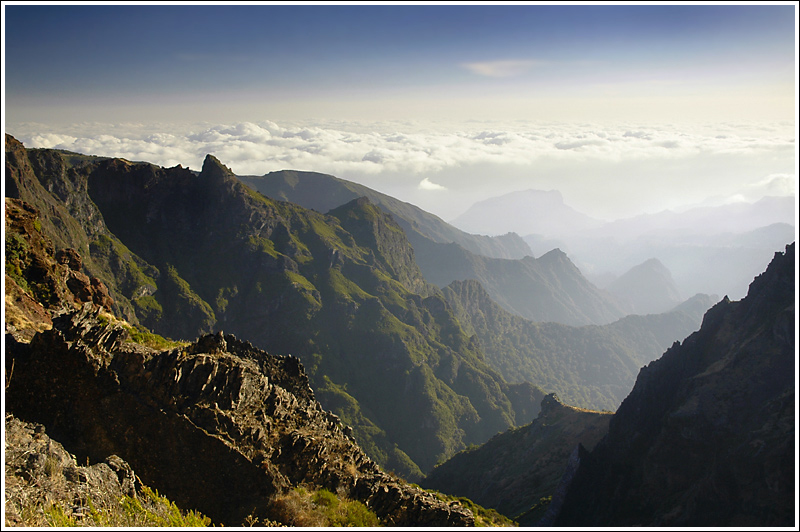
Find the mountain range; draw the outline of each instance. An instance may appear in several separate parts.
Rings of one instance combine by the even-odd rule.
[[[502,234],[512,231],[523,236],[536,257],[558,247],[566,252],[587,278],[602,288],[635,266],[651,259],[657,259],[671,272],[681,299],[700,293],[728,295],[733,298],[743,297],[751,279],[765,268],[775,250],[795,239],[796,225],[795,201],[793,197],[765,197],[753,203],[738,203],[688,208],[682,211],[665,211],[606,222],[592,218],[568,206],[558,191],[525,190],[487,199],[478,203],[451,222],[458,227],[481,234]]]
[[[417,207],[359,184],[321,173],[284,170],[258,176],[237,176],[243,183],[269,197],[294,203],[323,213],[360,197],[365,197],[391,215],[404,230],[412,245],[422,237],[438,243],[457,243],[465,249],[475,254],[493,258],[516,259],[532,254],[527,244],[517,235],[510,232],[499,236],[490,237],[468,233],[460,230],[436,216]]]
[[[426,281],[442,288],[454,281],[477,279],[495,301],[508,311],[534,321],[551,321],[572,325],[598,324],[609,323],[636,310],[628,301],[618,300],[612,294],[599,289],[586,279],[563,252],[555,249],[535,260],[529,249],[514,232],[493,238],[468,234],[417,208],[357,184],[319,173],[282,171],[259,176],[248,176],[239,179],[267,196],[288,201],[323,212],[361,193],[393,218],[403,227],[414,250],[416,261]],[[505,246],[504,250],[497,250],[500,245]]]
[[[776,253],[768,268],[751,282],[747,296],[739,302],[725,298],[705,313],[701,327],[681,342],[676,342],[657,359],[641,368],[633,388],[614,414],[582,410],[562,404],[554,394],[544,398],[539,416],[528,425],[505,432],[440,464],[421,482],[423,486],[466,497],[504,512],[522,525],[580,527],[645,527],[796,526],[795,378],[796,374],[796,251],[794,242],[782,253]]]
[[[319,399],[351,425],[361,446],[382,465],[411,479],[467,445],[486,440],[497,432],[535,416],[543,392],[528,383],[509,384],[485,363],[483,354],[464,333],[439,291],[422,278],[402,228],[367,200],[355,200],[324,215],[292,204],[269,199],[245,186],[211,155],[198,175],[179,166],[169,169],[117,159],[95,158],[46,150],[27,150],[13,138],[7,137],[7,190],[38,209],[38,224],[58,248],[71,249],[82,258],[81,270],[89,277],[102,280],[113,302],[111,310],[125,320],[171,338],[188,338],[223,329],[272,352],[301,357]]]
[[[28,149],[6,134],[6,321],[7,373],[16,372],[9,393],[11,411],[27,421],[44,422],[63,445],[99,462],[117,450],[156,487],[165,486],[183,506],[201,507],[218,522],[240,524],[251,501],[265,519],[275,518],[274,500],[305,484],[363,502],[388,524],[477,524],[480,510],[466,500],[447,508],[384,470],[417,481],[438,464],[507,430],[525,426],[540,415],[550,391],[584,407],[614,409],[632,385],[636,370],[698,327],[700,314],[717,299],[699,295],[661,314],[627,316],[631,307],[650,303],[598,289],[558,248],[533,259],[517,236],[474,238],[409,205],[321,174],[281,172],[249,186],[210,154],[199,171],[47,149]],[[292,194],[271,198],[253,187],[273,182],[310,202],[315,188],[338,199],[323,212],[298,204]],[[175,461],[178,448],[189,443],[206,456],[195,469]],[[648,262],[644,278],[667,289],[671,281],[656,262]],[[216,462],[230,466],[214,486],[196,476]],[[619,294],[639,280],[635,271],[616,285]],[[166,435],[177,437],[159,453],[147,450]],[[236,470],[243,475],[241,494],[231,487]],[[669,289],[651,303],[671,303]]]
[[[555,524],[566,526],[715,526],[796,526],[795,470],[796,466],[795,381],[797,366],[796,341],[796,292],[795,243],[775,255],[766,270],[751,282],[747,296],[738,302],[725,298],[707,312],[700,329],[665,352],[662,357],[642,368],[632,391],[612,417],[608,434],[590,453],[582,452],[578,468],[570,483]]]

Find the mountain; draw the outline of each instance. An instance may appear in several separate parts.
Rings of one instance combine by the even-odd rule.
[[[490,237],[466,233],[445,222],[438,217],[415,206],[361,185],[321,173],[283,170],[259,176],[238,176],[243,183],[269,197],[298,204],[322,212],[326,212],[360,197],[365,197],[395,219],[406,232],[413,245],[416,239],[424,237],[435,242],[444,243],[456,242],[466,249],[476,254],[496,258],[521,258],[532,253],[527,245],[518,235],[508,232],[502,236]]]
[[[515,316],[498,306],[477,281],[459,281],[451,284],[442,291],[467,334],[474,334],[489,364],[510,382],[528,381],[549,392],[554,392],[567,403],[585,408],[615,410],[633,386],[639,368],[656,358],[677,339],[683,338],[698,328],[703,314],[716,300],[710,296],[698,295],[667,313],[643,316],[631,315],[606,325],[573,327],[556,323],[538,323]]]
[[[638,264],[650,258],[656,258],[671,272],[677,288],[683,296],[699,292],[723,294],[735,299],[743,298],[751,280],[767,267],[776,249],[781,249],[797,237],[794,224],[777,223],[740,233],[724,233],[707,236],[686,234],[641,235],[632,240],[622,240],[611,237],[596,238],[589,235],[571,239],[569,246],[565,247],[587,277],[602,286],[596,279],[598,275],[611,274],[615,277],[630,269],[631,265]]]
[[[608,285],[606,289],[622,301],[630,302],[632,314],[652,314],[666,311],[681,302],[681,297],[669,271],[658,259],[652,258],[634,267]]]
[[[172,338],[191,338],[223,329],[272,353],[300,357],[322,404],[342,417],[368,455],[386,468],[412,479],[453,453],[536,416],[543,392],[526,383],[509,384],[485,363],[483,353],[470,341],[437,289],[423,280],[403,230],[387,215],[366,200],[355,200],[327,215],[268,198],[245,186],[213,156],[207,157],[199,175],[182,167],[166,168],[118,159],[94,158],[51,150],[29,150],[7,135],[7,189],[38,209],[37,226],[52,239],[55,250],[70,249],[81,258],[81,274],[101,280],[111,297],[111,311],[130,323]]]
[[[632,268],[654,257],[671,272],[681,299],[697,293],[717,293],[737,299],[745,296],[749,281],[765,269],[775,250],[796,239],[795,197],[766,197],[754,202],[688,208],[681,211],[665,211],[640,215],[607,222],[594,219],[565,204],[559,191],[524,190],[480,201],[451,223],[464,230],[482,234],[504,234],[510,231],[520,234],[537,257],[555,248],[563,250],[587,278],[598,286],[605,287],[605,278],[620,276]]]
[[[429,213],[363,186],[323,174],[308,172],[280,171],[259,177],[247,176],[242,181],[270,197],[289,201],[324,213],[360,193],[389,214],[402,226],[414,250],[417,263],[427,282],[443,287],[455,280],[475,279],[480,281],[495,300],[509,311],[536,321],[553,321],[575,325],[610,322],[627,314],[614,297],[592,286],[563,254],[556,251],[534,260],[529,248],[518,245],[519,237],[513,233],[493,238],[463,233]],[[490,242],[494,246],[503,243],[507,244],[506,251],[500,252],[489,247]]]
[[[592,218],[566,205],[560,192],[556,190],[545,191],[532,189],[509,193],[477,202],[461,215],[451,221],[452,224],[466,231],[483,234],[503,234],[511,230],[522,235],[535,234],[552,237],[581,232],[600,226],[602,222]]]
[[[554,393],[543,398],[539,415],[530,424],[499,434],[481,446],[462,451],[434,469],[420,484],[426,488],[469,498],[482,506],[495,509],[505,515],[510,516],[522,526],[529,526],[536,523],[554,494],[571,453],[579,444],[590,450],[606,434],[612,414],[581,409],[562,403]]]
[[[710,236],[727,233],[743,233],[777,223],[793,224],[795,220],[794,198],[787,196],[768,196],[752,203],[744,202],[714,206],[694,207],[679,212],[667,210],[651,214],[644,214],[609,222],[595,230],[598,236],[613,235],[618,238],[629,240],[646,234],[653,236],[672,236],[677,234],[703,236]]]
[[[795,470],[796,466],[795,395],[796,361],[796,250],[794,242],[782,253],[777,253],[765,271],[751,282],[746,298],[735,302],[725,298],[706,313],[701,329],[665,352],[662,357],[641,369],[635,385],[610,422],[609,433],[590,453],[584,452],[554,524],[561,526],[716,526],[796,526]]]
[[[477,280],[497,303],[508,311],[530,320],[542,322],[554,322],[571,325],[597,324],[608,323],[626,315],[625,311],[612,295],[599,289],[589,282],[561,250],[553,250],[538,258],[528,257],[518,260],[492,259],[471,254],[456,244],[427,244],[415,248],[420,269],[427,272],[426,279],[441,287],[447,286],[454,281]]]

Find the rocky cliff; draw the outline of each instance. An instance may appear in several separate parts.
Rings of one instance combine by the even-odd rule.
[[[160,352],[127,341],[127,330],[89,302],[82,309],[54,317],[52,329],[36,334],[29,344],[18,342],[10,335],[6,335],[7,363],[14,369],[7,392],[7,408],[23,419],[33,419],[47,426],[49,433],[80,457],[99,462],[111,455],[124,456],[144,482],[171,496],[181,507],[197,509],[222,525],[242,524],[247,517],[271,518],[270,498],[295,486],[325,487],[364,502],[388,525],[464,526],[473,524],[471,512],[390,477],[362,452],[344,425],[316,402],[301,363],[294,357],[270,355],[230,335],[208,335],[186,346]]]
[[[641,369],[636,384],[611,421],[608,434],[593,451],[584,456],[555,524],[567,526],[792,526],[796,520],[795,465],[795,379],[796,373],[795,244],[790,244],[784,253],[776,253],[766,271],[754,279],[745,298],[736,302],[724,299],[706,313],[700,330],[666,351],[662,357]]]

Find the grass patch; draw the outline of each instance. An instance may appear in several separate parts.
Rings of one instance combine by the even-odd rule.
[[[274,498],[272,504],[275,517],[282,523],[289,526],[308,527],[378,527],[380,523],[376,515],[362,503],[333,493],[325,489],[310,491],[301,486]]]
[[[136,498],[126,495],[118,500],[111,498],[98,502],[94,501],[89,497],[81,505],[68,510],[59,504],[50,504],[44,510],[44,520],[47,526],[59,528],[74,527],[198,527],[211,527],[211,519],[193,510],[181,511],[175,504],[155,490],[144,486],[142,490],[142,496]]]

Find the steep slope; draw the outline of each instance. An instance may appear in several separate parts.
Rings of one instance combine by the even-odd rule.
[[[83,460],[99,462],[112,455],[125,457],[144,482],[169,495],[183,508],[197,509],[223,525],[239,525],[250,520],[275,521],[273,497],[302,484],[310,488],[323,487],[363,502],[388,525],[467,526],[473,523],[472,513],[457,505],[449,505],[415,487],[398,481],[385,473],[363,453],[339,419],[323,409],[315,399],[302,366],[297,358],[272,356],[230,335],[207,335],[191,345],[158,352],[127,341],[127,329],[89,302],[80,310],[54,317],[52,329],[36,334],[29,344],[16,342],[13,337],[6,336],[7,354],[15,371],[6,390],[7,408],[19,417],[43,423],[52,435]]]
[[[520,258],[531,254],[530,249],[518,235],[511,233],[496,237],[490,237],[466,233],[445,222],[436,216],[415,206],[361,185],[321,173],[284,170],[259,176],[239,176],[240,180],[254,189],[269,197],[294,203],[322,212],[326,212],[360,197],[366,197],[385,212],[392,215],[395,220],[406,232],[413,245],[416,238],[424,237],[435,242],[444,243],[456,242],[475,254],[498,258]]]
[[[486,290],[477,281],[458,281],[445,288],[443,293],[467,333],[476,335],[488,363],[510,382],[525,381],[533,383],[545,391],[554,392],[570,404],[586,408],[614,410],[630,391],[640,367],[654,359],[675,341],[688,335],[699,327],[702,315],[714,302],[709,296],[699,295],[669,313],[644,316],[628,316],[608,325],[574,327],[553,323],[538,323],[510,314],[493,302]]]
[[[579,444],[590,450],[606,434],[612,414],[580,409],[563,404],[553,393],[543,399],[540,413],[534,421],[527,425],[498,435],[479,447],[463,451],[436,467],[421,483],[424,487],[468,498],[485,507],[493,508],[517,521],[522,527],[534,524],[547,506],[546,501],[551,498],[558,485],[570,455]]]
[[[590,454],[584,453],[555,524],[569,526],[796,526],[795,445],[796,308],[795,243],[775,255],[765,272],[754,279],[745,298],[735,303],[726,298],[706,313],[701,329],[667,351],[661,358],[642,368],[635,386],[610,422],[609,433]]]
[[[139,323],[138,317],[148,306],[150,296],[155,290],[160,272],[127,249],[107,228],[97,207],[88,196],[86,179],[80,177],[94,164],[106,159],[57,150],[28,150],[14,138],[5,134],[5,184],[7,197],[23,200],[36,209],[42,233],[47,235],[57,249],[74,249],[82,259],[79,270],[87,276],[102,279],[113,301],[113,311],[132,323]]]
[[[670,272],[658,259],[652,258],[639,265],[635,266],[611,283],[606,289],[622,301],[630,304],[631,314],[650,314],[664,312],[681,302],[681,298]]]
[[[354,201],[328,216],[286,203],[271,200],[243,186],[219,161],[209,155],[199,175],[179,167],[168,169],[116,159],[95,159],[79,170],[58,174],[83,196],[73,199],[96,209],[96,217],[72,219],[79,229],[91,222],[108,234],[106,242],[116,243],[152,271],[150,288],[129,292],[133,317],[162,335],[184,339],[223,328],[275,353],[298,355],[307,365],[312,383],[324,405],[342,415],[367,453],[384,466],[410,478],[470,444],[484,441],[495,433],[533,418],[543,393],[527,384],[509,385],[483,361],[483,354],[471,343],[439,294],[422,279],[402,230],[390,218],[366,201]],[[98,253],[102,246],[88,246],[88,252],[107,272],[114,269],[113,255]],[[19,173],[22,183],[40,180],[31,170]],[[58,200],[44,190],[38,192],[58,205]],[[57,222],[42,230],[59,232]],[[43,153],[57,162],[63,155]]]

